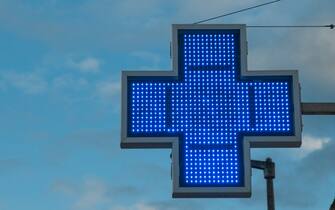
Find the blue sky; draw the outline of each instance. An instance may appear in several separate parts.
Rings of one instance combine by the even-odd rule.
[[[158,1],[154,0],[98,0],[44,0],[0,0],[0,146],[0,210],[30,209],[35,210],[130,210],[265,209],[265,185],[261,171],[253,171],[252,183],[253,187],[252,199],[171,199],[170,150],[123,150],[119,149],[120,135],[120,75],[122,70],[134,70],[171,69],[169,50],[171,23],[188,23],[264,2],[260,0],[255,1],[209,0]],[[334,116],[304,116],[303,145],[301,149],[252,149],[252,159],[263,159],[270,155],[277,164],[277,176],[275,182],[277,208],[285,210],[327,209],[335,195],[335,120]],[[249,70],[266,69],[298,69],[302,90],[302,100],[306,102],[335,101],[335,58],[334,30],[324,29],[248,29],[249,54],[248,63]],[[271,25],[328,24],[335,23],[334,0],[284,0],[275,4],[218,20],[212,23],[243,23],[251,25]]]

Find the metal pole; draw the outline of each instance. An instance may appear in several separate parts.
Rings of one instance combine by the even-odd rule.
[[[275,210],[275,206],[274,193],[273,183],[273,179],[266,179],[267,185],[267,202],[268,210]]]
[[[335,103],[301,103],[301,106],[302,114],[307,115],[335,115]]]
[[[264,178],[266,179],[267,189],[267,204],[268,210],[275,210],[275,202],[274,191],[273,180],[275,177],[275,164],[272,160],[271,158],[267,158],[266,161],[251,160],[251,167],[254,168],[258,169],[263,170],[264,174]]]
[[[273,162],[271,158],[267,158],[265,162],[264,177],[266,179],[267,185],[267,199],[268,209],[271,210],[275,210],[275,204],[274,191],[273,180],[275,177],[275,163]]]

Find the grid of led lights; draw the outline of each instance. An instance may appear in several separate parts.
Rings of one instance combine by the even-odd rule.
[[[289,79],[272,77],[259,77],[253,80],[241,80],[239,76],[239,31],[219,31],[207,30],[197,31],[185,30],[179,34],[179,76],[180,80],[163,80],[159,77],[135,78],[129,79],[128,84],[130,88],[128,111],[130,120],[128,135],[133,136],[167,136],[176,135],[180,136],[180,185],[185,186],[243,186],[243,150],[242,145],[243,135],[292,135],[293,130],[292,101],[289,93],[291,88]]]

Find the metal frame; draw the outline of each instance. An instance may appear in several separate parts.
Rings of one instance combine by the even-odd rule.
[[[121,148],[172,148],[173,197],[183,198],[190,197],[251,197],[251,181],[250,148],[254,147],[299,147],[301,144],[301,118],[300,95],[300,90],[298,80],[298,73],[296,70],[262,71],[247,71],[247,50],[246,25],[228,24],[230,25],[220,24],[197,25],[191,24],[178,24],[172,26],[172,55],[173,67],[172,71],[122,71],[122,89],[121,132]],[[127,79],[128,76],[154,77],[161,76],[172,76],[178,78],[178,31],[183,29],[213,29],[240,30],[240,48],[241,55],[240,59],[241,71],[241,77],[264,76],[291,76],[292,80],[294,119],[294,136],[245,136],[243,140],[244,170],[244,187],[181,187],[179,183],[179,150],[178,137],[127,137],[128,112],[127,102],[127,94],[128,90]]]

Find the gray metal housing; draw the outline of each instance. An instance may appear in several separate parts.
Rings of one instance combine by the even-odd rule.
[[[298,71],[294,70],[248,71],[247,66],[247,50],[246,25],[242,24],[176,24],[172,26],[172,57],[173,67],[172,71],[123,71],[122,74],[121,129],[121,148],[172,148],[172,165],[173,187],[173,197],[182,198],[193,197],[203,198],[218,197],[251,197],[251,181],[250,148],[281,147],[300,147],[301,143],[301,134],[302,128],[301,123],[300,90],[298,80]],[[178,77],[178,29],[215,29],[217,30],[224,29],[232,30],[230,29],[240,30],[240,48],[241,55],[240,59],[241,71],[241,77],[250,76],[292,76],[293,82],[292,91],[293,89],[294,127],[294,136],[245,136],[243,140],[244,162],[244,180],[245,186],[241,187],[181,187],[179,183],[179,150],[178,137],[127,137],[128,116],[127,101],[127,76],[134,76],[148,77],[153,76],[171,76]]]

